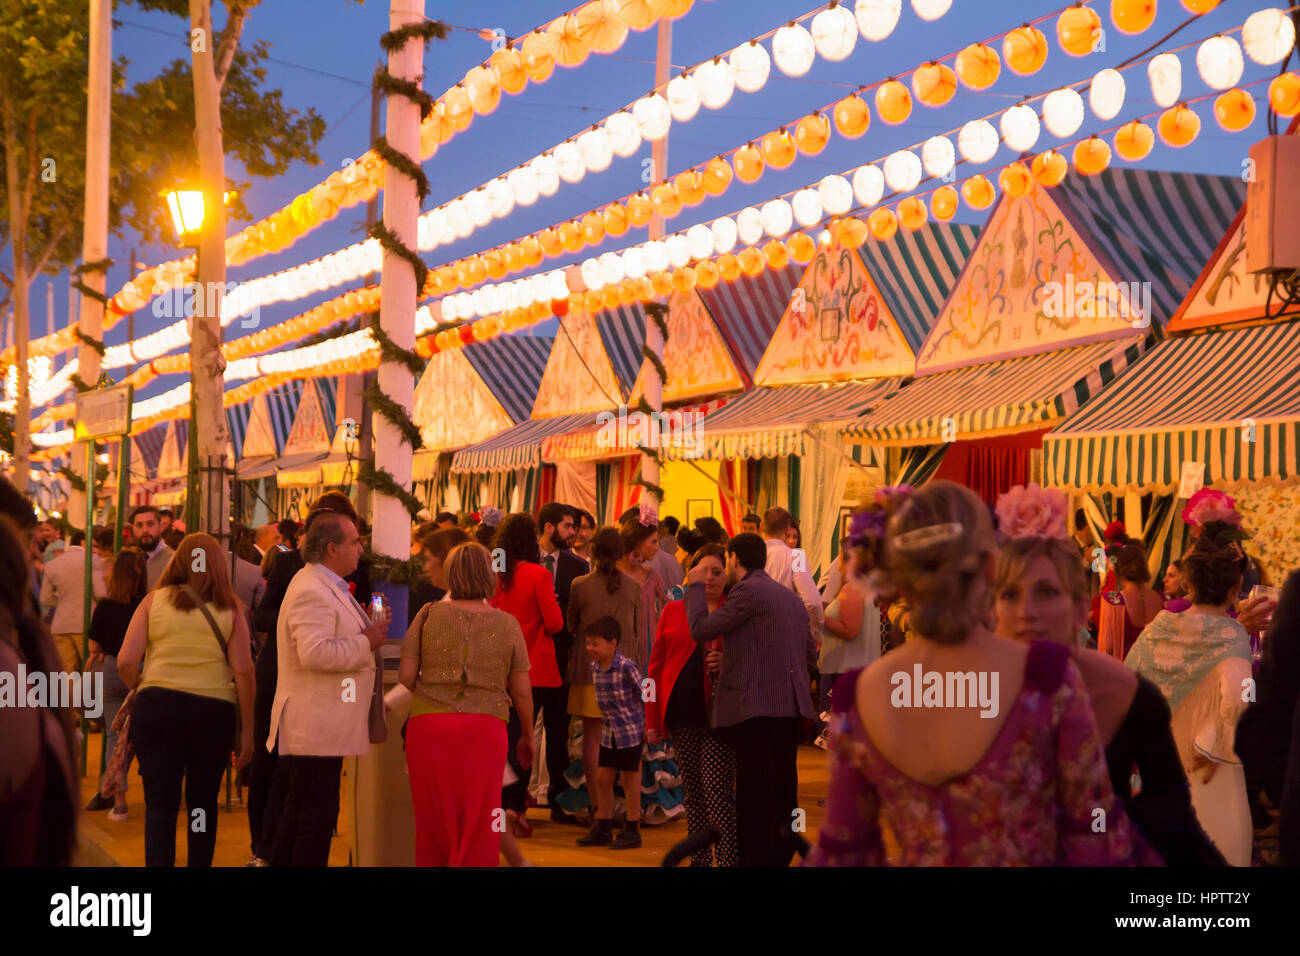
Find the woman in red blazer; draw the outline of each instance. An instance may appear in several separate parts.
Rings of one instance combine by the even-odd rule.
[[[548,719],[554,709],[563,710],[567,724],[567,700],[563,699],[563,679],[557,663],[553,635],[564,628],[564,620],[556,597],[551,573],[541,564],[537,528],[532,516],[524,512],[508,515],[498,528],[493,543],[494,555],[504,554],[505,570],[499,574],[497,586],[490,603],[493,607],[508,612],[520,623],[529,657],[534,714],[521,716],[512,710],[508,732],[508,760],[518,780],[502,788],[502,805],[517,836],[529,836],[532,830],[525,820],[528,773],[515,759],[516,746],[521,732],[532,733],[538,711],[546,709]],[[564,762],[551,756],[559,753],[559,747],[548,740],[547,753],[548,772],[564,774]],[[563,743],[567,755],[567,738]]]
[[[691,638],[684,601],[678,600],[665,605],[651,649],[648,671],[654,690],[646,706],[647,743],[653,744],[670,735],[685,789],[688,838],[710,827],[718,832],[717,840],[692,855],[693,866],[738,866],[735,808],[735,758],[729,747],[711,730],[709,718],[713,691],[721,661],[721,640],[703,644]],[[687,570],[701,565],[707,569],[706,594],[710,613],[722,602],[725,579],[725,549],[719,544],[707,544],[693,554]]]

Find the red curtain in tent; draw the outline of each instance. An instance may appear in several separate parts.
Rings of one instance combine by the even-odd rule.
[[[733,536],[740,532],[743,515],[742,508],[739,502],[721,489],[719,493],[720,505],[720,519],[728,536]],[[722,487],[738,494],[743,494],[741,486],[743,482],[744,463],[733,460],[724,460],[721,464],[719,472],[719,482]]]
[[[993,504],[999,495],[1014,486],[1028,484],[1030,472],[1030,451],[1041,449],[1043,436],[1049,429],[967,441],[955,441],[947,450],[933,478],[953,481],[971,487],[986,503]]]
[[[535,514],[540,509],[541,505],[555,500],[557,477],[555,466],[544,464],[541,469],[540,480],[538,486],[538,497],[529,510]]]

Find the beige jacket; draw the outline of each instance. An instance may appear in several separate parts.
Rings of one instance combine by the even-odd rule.
[[[84,629],[85,553],[83,546],[69,547],[46,565],[41,589],[40,602],[43,607],[55,609],[49,631],[53,634],[82,634]],[[95,604],[106,596],[103,559],[96,555],[92,559],[92,577],[94,594],[91,606],[92,613]]]

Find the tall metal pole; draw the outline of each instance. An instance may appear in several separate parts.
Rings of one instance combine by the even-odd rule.
[[[672,20],[661,17],[658,26],[655,78],[656,88],[662,88],[668,81],[671,62]],[[662,394],[663,383],[654,364],[645,360],[642,371],[645,398],[652,411],[661,412],[663,407]],[[668,135],[652,143],[652,180],[657,184],[667,179]],[[662,361],[664,347],[663,336],[654,320],[647,315],[645,340],[648,348]],[[658,460],[648,454],[642,453],[641,476],[648,483],[656,485],[660,484],[660,470]],[[655,214],[649,224],[650,239],[660,239],[664,231],[663,218]],[[661,503],[657,494],[643,488],[643,498],[657,509]]]

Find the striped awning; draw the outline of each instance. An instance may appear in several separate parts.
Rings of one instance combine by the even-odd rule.
[[[713,460],[777,457],[805,454],[805,429],[811,424],[851,421],[899,388],[899,379],[882,379],[874,382],[756,388],[733,399],[703,422],[701,440],[691,449],[668,448],[663,455],[667,459],[698,458]]]
[[[303,380],[292,380],[276,387],[267,392],[265,397],[277,449],[282,450],[291,431],[301,397],[303,384]]]
[[[168,426],[167,422],[162,422],[132,437],[134,448],[130,468],[134,476],[151,477],[155,475],[159,463]],[[138,450],[139,455],[134,454]]]
[[[661,418],[652,422],[634,409],[627,410],[620,421],[620,413],[604,412],[586,416],[583,429],[544,438],[540,455],[544,461],[573,460],[597,460],[640,453],[639,440],[643,440],[669,457],[671,451],[683,451],[697,447],[708,427],[705,418],[715,413],[729,402],[727,398],[664,411]]]
[[[592,414],[576,414],[540,419],[530,419],[483,442],[456,452],[452,462],[451,470],[458,473],[489,472],[535,467],[541,465],[541,443],[548,436],[569,432],[591,423],[593,418]]]
[[[593,317],[613,369],[625,393],[630,396],[642,363],[641,349],[645,342],[647,315],[643,303],[636,302],[597,312]]]
[[[462,350],[466,358],[513,421],[519,423],[529,419],[547,361],[554,343],[553,337],[532,336],[516,333],[497,337],[484,342],[474,342]]]
[[[1075,490],[1166,492],[1178,489],[1184,463],[1201,464],[1203,484],[1222,488],[1237,485],[1290,483],[1298,478],[1300,466],[1300,321],[1200,335],[1163,341],[1122,381],[1050,433],[1044,441],[1044,472],[1047,483]]]
[[[732,282],[724,281],[709,289],[697,288],[702,301],[740,362],[746,375],[752,377],[790,302],[793,291],[799,284],[804,270],[803,266],[788,265],[780,270],[765,270],[756,277],[741,276]]]
[[[918,445],[991,436],[1041,428],[1074,412],[1137,360],[1148,344],[1146,339],[1130,339],[1125,341],[1096,343],[1033,356],[1015,358],[920,376],[880,406],[844,430],[851,441],[890,445]]]

